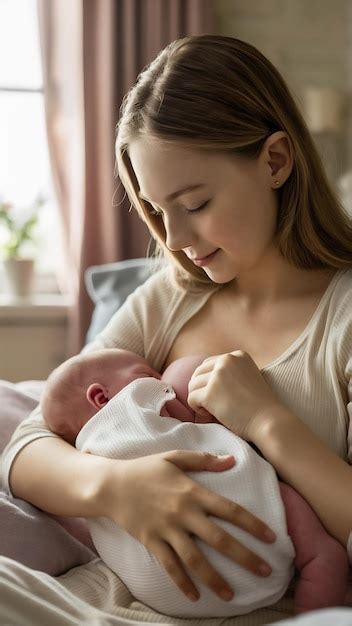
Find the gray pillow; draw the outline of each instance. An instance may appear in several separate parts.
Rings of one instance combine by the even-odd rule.
[[[12,498],[6,493],[0,490],[0,518],[1,522],[0,545],[0,554],[20,562],[31,568],[45,572],[53,576],[58,576],[66,572],[70,569],[86,563],[96,558],[96,552],[90,538],[85,520],[80,520],[76,518],[61,518],[47,514],[21,499]],[[83,544],[82,537],[87,543]],[[81,529],[81,537],[78,536]],[[86,545],[89,540],[90,546]],[[65,523],[67,519],[67,529]]]
[[[106,325],[112,316],[124,302],[130,293],[131,293],[149,277],[152,275],[155,264],[155,260],[146,258],[136,258],[98,266],[93,266],[87,269],[85,273],[85,282],[88,293],[95,305],[90,326],[86,338],[86,343],[92,341],[95,337]]]

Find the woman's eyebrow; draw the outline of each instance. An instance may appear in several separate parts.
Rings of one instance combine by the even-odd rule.
[[[201,188],[206,186],[204,182],[199,184],[194,184],[173,192],[166,197],[166,202],[171,201],[182,195],[187,192],[192,191],[196,189]],[[142,199],[148,202],[153,203],[152,200],[148,199],[141,191],[138,191],[138,196]]]

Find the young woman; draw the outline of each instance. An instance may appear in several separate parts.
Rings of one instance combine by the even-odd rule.
[[[116,347],[132,350],[146,358],[158,371],[183,355],[205,352],[212,355],[197,369],[190,383],[189,402],[194,409],[209,411],[231,430],[254,444],[275,468],[279,476],[294,487],[311,505],[328,531],[352,553],[349,539],[352,528],[352,478],[349,427],[352,409],[352,225],[329,186],[309,132],[281,76],[268,60],[249,44],[224,36],[202,35],[172,42],[143,72],[125,98],[118,127],[116,147],[118,173],[135,208],[148,225],[167,264],[132,295],[89,348]],[[260,576],[270,576],[270,566],[223,530],[216,520],[227,520],[268,543],[276,538],[253,514],[201,487],[186,473],[194,470],[225,471],[236,461],[178,450],[131,461],[114,461],[80,453],[46,429],[39,411],[18,428],[6,451],[4,467],[12,493],[47,511],[66,515],[105,516],[114,520],[149,549],[160,560],[167,573],[188,597],[198,600],[197,579],[226,601],[234,592],[204,557],[199,539],[230,558]],[[79,598],[119,617],[151,622],[179,623],[175,618],[163,618],[139,605],[137,613],[131,608],[132,598],[126,599],[117,578],[98,560],[54,581],[7,561],[3,565],[3,579],[9,580],[15,566],[19,590],[35,578],[37,593],[44,594],[44,586],[50,584],[52,607],[59,607],[73,593]],[[292,610],[292,591],[273,607],[220,623],[261,624],[287,616]]]

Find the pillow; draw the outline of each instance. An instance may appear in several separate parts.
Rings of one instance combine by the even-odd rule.
[[[44,381],[29,381],[14,383],[4,380],[0,380],[0,454],[9,441],[14,431],[19,424],[38,404],[44,385]]]
[[[23,500],[12,497],[0,489],[0,554],[18,561],[32,568],[43,571],[54,576],[60,575],[73,567],[86,563],[96,557],[96,551],[92,542],[86,521],[81,518],[68,518],[47,514]],[[4,380],[0,380],[0,453],[2,452],[16,427],[38,404],[45,381],[29,381],[14,383]]]
[[[42,571],[53,576],[57,576],[66,572],[73,567],[87,563],[98,556],[89,537],[89,545],[83,543],[78,535],[79,523],[82,527],[82,533],[88,534],[85,521],[74,518],[75,521],[67,520],[69,526],[65,527],[65,519],[54,516],[49,516],[27,502],[16,498],[12,498],[4,492],[0,492],[0,521],[1,525],[0,542],[0,554],[18,561],[34,569]]]
[[[124,302],[131,293],[148,278],[150,277],[155,269],[157,261],[155,259],[141,258],[136,258],[98,266],[93,266],[87,269],[85,273],[85,282],[88,293],[95,305],[89,329],[86,338],[86,343],[92,341],[99,332],[102,331],[112,316]]]

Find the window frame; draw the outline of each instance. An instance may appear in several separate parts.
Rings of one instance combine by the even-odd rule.
[[[33,292],[33,295],[44,294],[55,294],[59,295],[61,292],[58,287],[56,276],[54,271],[40,271],[35,273]],[[34,94],[32,93],[42,94],[43,99],[45,93],[44,86],[34,87],[23,87],[18,85],[6,86],[0,84],[0,95],[3,93],[11,93]],[[2,266],[0,266],[0,294],[7,294],[6,287],[5,272]],[[64,299],[68,294],[62,293]]]

